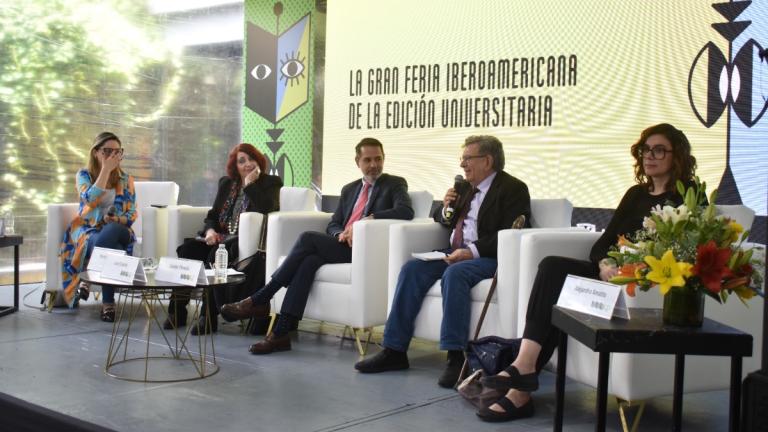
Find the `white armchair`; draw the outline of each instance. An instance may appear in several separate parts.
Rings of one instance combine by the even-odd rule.
[[[643,354],[612,353],[608,383],[608,393],[624,401],[640,401],[654,397],[671,395],[673,391],[674,356]],[[518,336],[522,334],[524,319],[531,288],[541,259],[551,255],[564,256],[579,259],[587,259],[592,246],[601,233],[577,232],[533,232],[523,235],[521,242],[519,313]],[[753,357],[744,359],[743,374],[759,368],[761,355],[763,301],[751,301],[747,307],[733,297],[724,306],[707,297],[704,316],[753,334]],[[704,391],[729,388],[729,359],[721,357],[687,356],[686,361],[686,377],[683,389],[687,392]],[[596,387],[598,356],[583,345],[571,339],[568,346],[567,375],[574,380]],[[662,308],[662,298],[656,290],[644,292],[638,290],[637,297],[627,297],[629,307],[641,307]],[[556,363],[556,355],[550,362]]]
[[[137,239],[134,249],[134,256],[156,256],[156,251],[160,244],[157,240],[167,235],[165,225],[157,211],[152,205],[171,206],[177,203],[179,188],[175,182],[167,182],[135,181],[137,218],[132,226]],[[64,204],[52,204],[48,206],[46,249],[46,282],[47,290],[55,292],[61,290],[61,268],[59,260],[59,251],[64,232],[69,224],[77,214],[79,203],[66,203]]]
[[[481,335],[499,335],[505,337],[514,337],[517,329],[517,268],[520,257],[519,246],[521,233],[533,230],[558,230],[569,229],[573,205],[566,199],[531,200],[531,221],[534,228],[521,230],[503,230],[499,232],[497,261],[498,267],[497,287],[481,330]],[[449,247],[446,229],[437,223],[432,221],[419,224],[401,224],[393,226],[390,230],[388,292],[387,310],[390,311],[400,269],[410,259],[413,252],[422,252]],[[442,312],[441,280],[438,280],[429,290],[416,319],[414,336],[434,341],[439,340]],[[485,279],[476,285],[471,291],[472,302],[469,334],[473,334],[493,279]]]
[[[166,245],[166,251],[163,255],[175,255],[176,248],[183,243],[183,239],[194,237],[201,228],[206,215],[211,207],[197,206],[182,206],[173,207],[168,209],[168,233]],[[262,226],[265,216],[257,212],[247,212],[241,214],[238,229],[238,252],[240,257],[244,258],[255,254],[261,240]],[[312,210],[316,208],[316,193],[310,189],[298,187],[281,187],[280,192],[280,205],[281,211],[293,211]]]
[[[746,230],[750,229],[754,220],[755,215],[755,211],[744,205],[716,205],[717,214],[726,216],[734,220],[742,226]]]
[[[381,219],[377,220],[365,220],[355,223],[353,231],[352,263],[327,264],[320,267],[316,274],[303,316],[313,319],[341,324],[352,329],[359,352],[364,355],[367,345],[363,348],[358,331],[367,332],[369,341],[371,327],[384,324],[386,317],[387,274],[389,228],[393,225],[402,224],[402,220]],[[267,236],[266,274],[270,276],[277,268],[282,259],[286,256],[301,233],[308,231],[324,232],[331,218],[331,213],[313,212],[280,212],[270,214]],[[432,203],[432,195],[426,192],[409,192],[416,218],[426,218]],[[285,290],[281,289],[275,296],[275,309],[279,310],[283,302]]]

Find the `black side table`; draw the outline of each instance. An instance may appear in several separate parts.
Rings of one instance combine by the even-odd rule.
[[[13,306],[0,306],[0,317],[10,314],[19,310],[19,247],[23,242],[23,236],[17,235],[9,235],[5,236],[0,236],[0,248],[14,246],[14,302]]]
[[[561,330],[558,352],[558,360],[556,384],[556,405],[554,431],[562,431],[564,394],[568,336],[572,337],[599,354],[596,418],[596,431],[604,431],[606,426],[607,391],[610,353],[615,352],[628,353],[675,354],[675,366],[673,404],[673,430],[679,431],[681,427],[683,386],[685,355],[731,356],[730,419],[729,431],[735,432],[739,431],[742,360],[743,356],[751,356],[753,339],[751,335],[706,318],[701,328],[669,326],[662,324],[661,309],[630,309],[631,320],[607,320],[555,306],[552,312],[552,324]]]

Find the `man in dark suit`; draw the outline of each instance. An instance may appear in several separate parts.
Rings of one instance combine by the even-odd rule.
[[[448,351],[448,365],[437,383],[443,387],[452,387],[458,379],[463,361],[463,354],[468,338],[471,310],[470,289],[482,280],[493,277],[497,266],[497,231],[511,227],[517,217],[524,214],[530,220],[530,198],[526,184],[503,171],[505,160],[501,142],[493,136],[471,136],[465,140],[460,165],[464,171],[466,183],[458,191],[452,188],[447,191],[442,208],[438,208],[434,216],[436,221],[451,229],[450,240],[451,246],[443,260],[431,261],[410,260],[401,268],[392,305],[385,329],[383,343],[384,349],[374,356],[357,363],[355,367],[359,372],[372,373],[409,368],[407,350],[414,331],[414,322],[420,310],[424,298],[432,285],[440,278],[442,287],[443,315],[441,326],[440,349]],[[455,212],[450,211],[450,207],[457,207]]]
[[[254,354],[264,354],[292,349],[288,332],[302,317],[316,271],[325,263],[351,263],[353,236],[353,223],[362,219],[412,219],[414,214],[407,190],[407,182],[403,178],[382,173],[385,158],[382,144],[374,138],[365,138],[355,147],[356,153],[355,161],[363,174],[362,180],[356,180],[342,187],[340,201],[325,232],[303,232],[284,261],[272,276],[270,281],[253,295],[240,302],[222,306],[221,315],[229,321],[251,317],[266,317],[269,313],[269,301],[281,287],[287,287],[279,318],[273,332],[269,333],[264,340],[250,346],[249,351]]]

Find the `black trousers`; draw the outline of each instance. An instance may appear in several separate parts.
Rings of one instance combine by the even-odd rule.
[[[599,266],[592,262],[556,256],[550,256],[545,258],[540,262],[528,304],[526,319],[526,324],[523,334],[523,338],[532,340],[540,344],[542,348],[537,361],[537,371],[541,369],[549,360],[558,344],[560,333],[551,323],[552,308],[557,302],[564,282],[568,274],[595,279],[599,279]]]
[[[297,240],[287,257],[272,276],[272,282],[287,288],[286,294],[281,307],[281,314],[287,314],[298,319],[302,318],[311,287],[317,270],[324,264],[343,263],[351,263],[352,249],[345,243],[340,243],[335,237],[319,232],[304,232]]]
[[[204,242],[189,238],[177,248],[177,257],[182,258],[203,261],[205,267],[209,264],[213,263],[215,259],[215,252],[219,245],[209,246]],[[223,290],[219,289],[213,291],[210,287],[206,287],[206,294],[203,298],[203,304],[201,310],[201,314],[213,317],[219,315],[219,307],[226,301],[223,297]],[[189,302],[189,295],[182,295],[178,296],[171,294],[168,310],[169,314],[177,315],[178,311],[184,310]],[[238,244],[237,236],[225,241],[225,246],[228,252],[229,265],[237,260]]]

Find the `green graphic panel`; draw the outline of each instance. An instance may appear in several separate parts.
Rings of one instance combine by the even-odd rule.
[[[282,2],[259,0],[245,0],[244,46],[245,102],[243,109],[243,140],[256,146],[270,159],[271,173],[280,174],[286,186],[309,187],[311,182],[312,160],[312,129],[314,96],[312,92],[314,82],[315,0],[294,0]],[[297,99],[295,79],[288,79],[294,74],[307,79],[300,87],[309,89],[304,103],[286,115],[280,113],[275,124],[266,115],[266,110],[254,110],[255,103],[262,106],[274,103],[279,107],[281,91],[273,87],[284,87],[285,98]],[[307,33],[296,37],[290,33],[307,15],[309,20]],[[249,49],[249,35],[258,37],[258,52]],[[281,56],[278,47],[290,46]],[[305,59],[300,67],[291,61]],[[293,39],[300,41],[295,47],[291,46]],[[263,92],[267,87],[272,87],[271,92]],[[309,53],[299,52],[307,49]],[[265,44],[268,49],[261,49]]]

